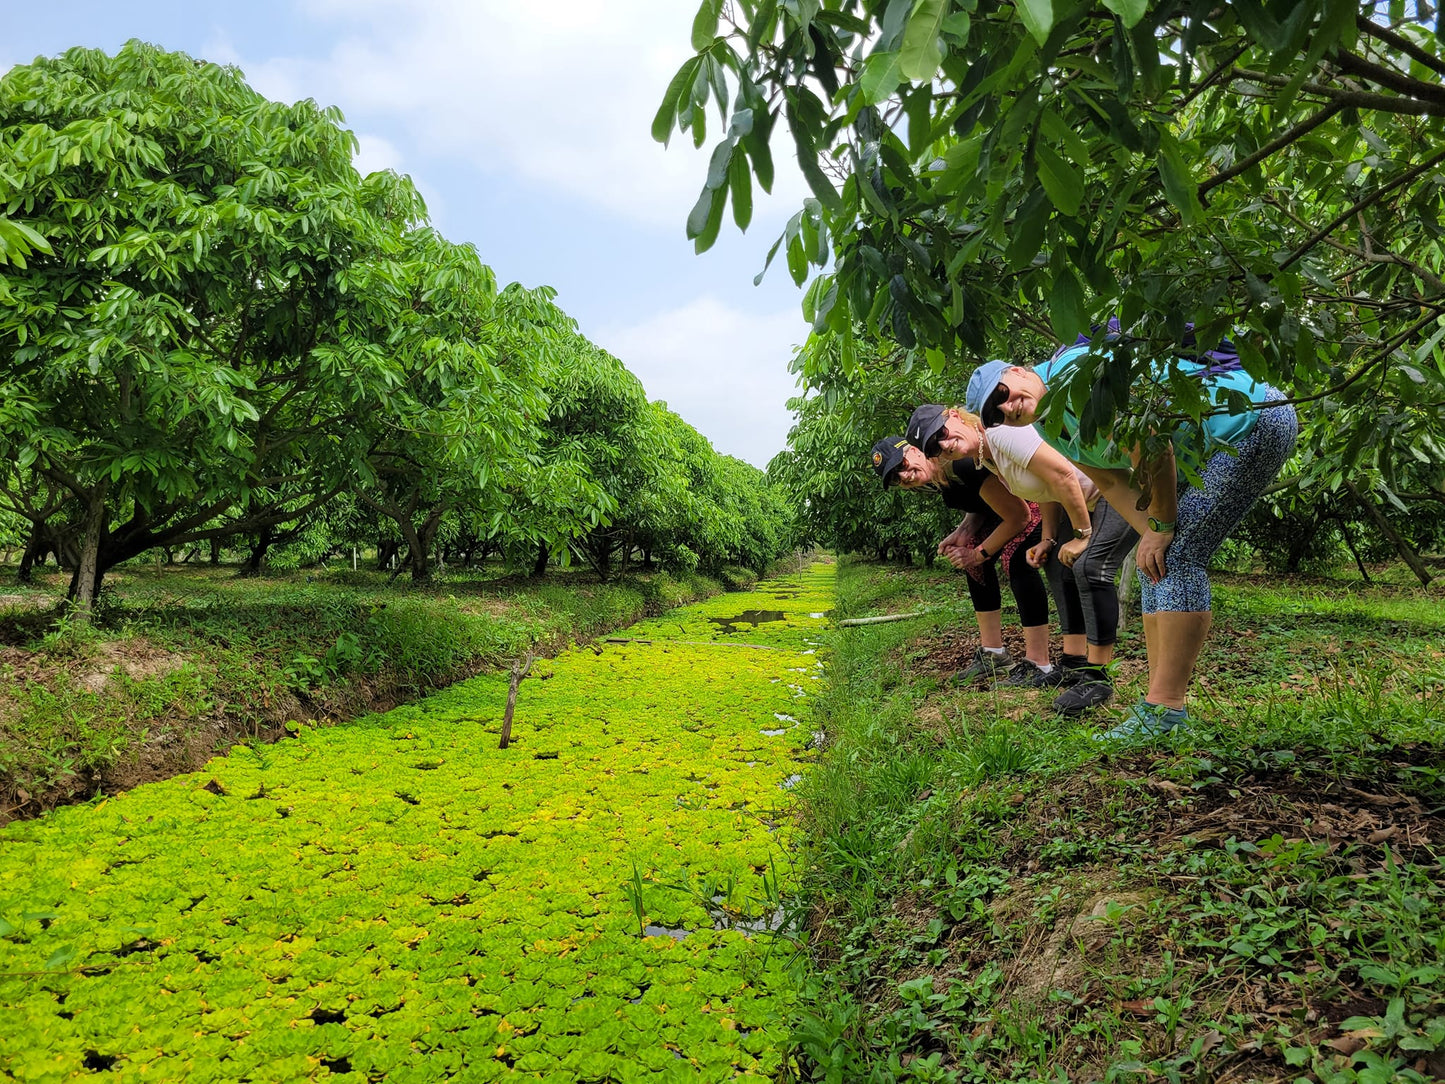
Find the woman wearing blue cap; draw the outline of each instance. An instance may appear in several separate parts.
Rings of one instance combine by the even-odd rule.
[[[965,573],[981,641],[970,666],[953,677],[958,685],[1005,673],[1004,684],[1027,686],[1052,684],[1049,657],[1048,594],[1036,569],[1030,566],[1024,554],[1039,541],[1040,517],[1037,507],[1011,495],[990,475],[963,463],[948,469],[927,459],[901,435],[880,439],[871,450],[874,468],[885,488],[895,484],[906,490],[931,489],[939,493],[948,508],[966,513],[964,520],[938,545],[938,553]],[[1013,664],[1002,637],[1002,597],[996,565],[1002,563],[1017,605],[1025,643],[1025,657]]]
[[[970,459],[996,476],[1011,494],[1039,505],[1043,518],[1040,542],[1029,550],[1029,563],[1045,569],[1063,630],[1064,653],[1062,683],[1069,686],[1054,700],[1053,709],[1065,715],[1079,715],[1112,699],[1113,685],[1106,666],[1112,659],[1117,634],[1119,609],[1116,586],[1117,574],[1138,533],[1106,504],[1092,481],[1032,432],[985,433],[978,415],[936,405],[924,405],[914,411],[907,430],[908,440],[928,457],[946,463]]]
[[[1279,390],[1253,381],[1235,360],[1211,364],[1216,359],[1179,357],[1173,364],[1196,377],[1218,411],[1201,423],[1206,449],[1224,445],[1200,465],[1198,487],[1179,475],[1173,449],[1147,467],[1149,498],[1132,481],[1133,456],[1128,449],[1112,449],[1106,436],[1088,447],[1066,438],[1042,437],[1093,480],[1105,497],[1141,534],[1137,557],[1149,674],[1149,688],[1121,726],[1104,736],[1122,739],[1158,736],[1187,723],[1184,694],[1212,620],[1211,595],[1206,569],[1211,557],[1292,455],[1299,430],[1296,414]],[[996,360],[979,367],[968,384],[967,402],[980,413],[986,426],[1023,427],[1036,432],[1040,403],[1051,384],[1066,380],[1070,367],[1093,348],[1086,337],[1032,369]],[[1229,393],[1244,397],[1252,409],[1230,413]],[[1063,432],[1077,433],[1077,420],[1065,414]]]

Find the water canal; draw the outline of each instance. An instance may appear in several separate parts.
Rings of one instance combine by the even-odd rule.
[[[470,680],[415,705],[260,748],[240,747],[196,772],[0,831],[0,1081],[248,1081],[767,1080],[775,1070],[789,994],[783,956],[768,935],[790,877],[787,807],[813,745],[807,697],[822,671],[817,652],[833,593],[832,566],[822,566],[666,614],[606,642],[536,663],[520,693],[510,749],[497,749],[506,676]]]

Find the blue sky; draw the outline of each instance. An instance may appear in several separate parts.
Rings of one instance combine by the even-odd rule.
[[[759,288],[751,283],[783,224],[799,205],[804,190],[782,142],[774,145],[781,172],[774,196],[758,202],[748,234],[740,236],[729,220],[714,250],[698,256],[683,233],[686,216],[700,189],[711,141],[700,152],[676,138],[668,151],[649,138],[650,122],[668,80],[687,55],[695,0],[554,0],[538,6],[509,0],[134,0],[101,2],[0,0],[0,70],[78,45],[114,50],[129,37],[240,67],[255,88],[278,100],[310,99],[340,108],[360,141],[359,169],[393,168],[412,177],[427,200],[433,222],[450,240],[473,242],[501,280],[556,287],[559,302],[590,339],[617,355],[643,382],[650,397],[664,400],[724,452],[763,466],[786,442],[793,382],[785,366],[806,332],[797,291],[779,260]]]

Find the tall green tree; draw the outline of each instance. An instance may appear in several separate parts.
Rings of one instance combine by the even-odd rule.
[[[70,592],[74,604],[87,611],[105,569],[154,545],[193,540],[212,532],[255,529],[323,502],[343,484],[364,447],[356,416],[391,409],[401,375],[388,342],[375,334],[396,307],[393,254],[402,233],[424,210],[411,185],[385,174],[362,180],[350,164],[355,142],[336,114],[307,101],[288,106],[268,101],[247,86],[238,72],[131,41],[116,56],[80,49],[11,70],[0,82],[0,208],[47,242],[2,272],[8,301],[0,310],[0,504],[40,525],[69,501],[79,505],[80,558]],[[280,510],[265,498],[280,488],[292,496]]]

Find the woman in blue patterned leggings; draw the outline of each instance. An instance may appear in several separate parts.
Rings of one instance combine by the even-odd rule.
[[[1202,486],[1193,486],[1179,475],[1172,451],[1149,466],[1150,498],[1147,509],[1139,509],[1143,491],[1132,483],[1130,465],[1104,440],[1091,447],[1065,438],[1044,437],[1094,481],[1106,501],[1141,533],[1136,559],[1142,584],[1141,605],[1149,665],[1149,690],[1121,725],[1103,737],[1132,738],[1160,735],[1186,722],[1185,695],[1192,671],[1212,622],[1211,595],[1206,570],[1209,560],[1293,454],[1298,432],[1297,414],[1279,390],[1253,381],[1241,368],[1220,371],[1198,363],[1197,376],[1214,401],[1222,406],[1229,391],[1244,394],[1253,408],[1240,414],[1221,413],[1205,418],[1203,428],[1212,443],[1229,445],[1211,456],[1199,470]],[[1086,342],[1065,348],[1033,369],[996,361],[980,366],[969,383],[968,403],[982,415],[985,425],[1032,425],[1049,383],[1062,381],[1069,366],[1090,349]],[[1078,433],[1077,424],[1066,416],[1064,433]]]

